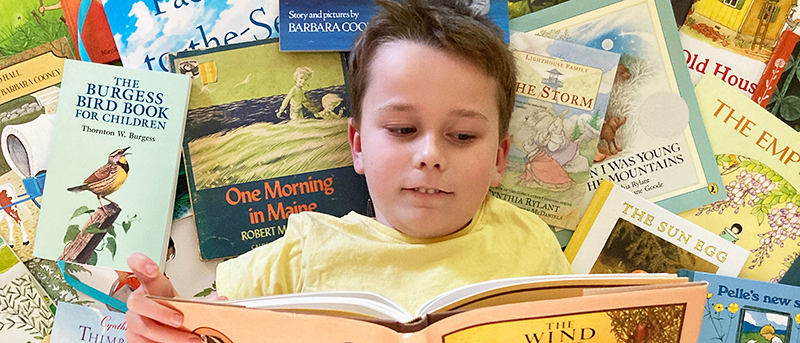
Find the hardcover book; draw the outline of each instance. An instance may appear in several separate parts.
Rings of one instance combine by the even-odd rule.
[[[168,54],[179,51],[212,48],[224,45],[278,37],[278,0],[239,0],[235,1],[221,0],[188,1],[120,0],[106,0],[104,4],[106,14],[123,66],[130,68],[163,71],[169,71]]]
[[[723,181],[721,189],[725,199],[682,212],[681,216],[693,222],[749,251],[750,257],[738,277],[777,282],[782,274],[791,266],[800,253],[798,241],[800,195],[797,191],[800,181],[800,138],[796,132],[745,96],[735,91],[729,86],[715,78],[706,76],[696,87],[701,109],[716,157],[716,162]]]
[[[596,151],[620,55],[603,50],[595,49],[525,33],[513,32],[511,36],[511,44],[517,67],[517,83],[515,107],[511,117],[509,131],[512,143],[507,165],[499,186],[489,190],[493,195],[537,214],[549,225],[574,230],[580,218],[582,204],[591,167]]]
[[[108,342],[123,343],[127,341],[126,335],[127,329],[127,324],[124,313],[114,312],[67,303],[59,303],[58,309],[52,329],[53,334],[50,343],[96,342]]]
[[[42,5],[37,9],[41,15],[50,15],[49,11],[62,9],[64,20],[68,26],[74,48],[81,60],[99,63],[112,63],[119,60],[119,54],[107,20],[102,1],[98,0],[60,0],[49,6]]]
[[[683,282],[643,286],[577,289],[573,292],[560,292],[558,283],[545,292],[553,297],[542,297],[524,292],[515,292],[490,299],[486,302],[415,318],[409,315],[379,319],[369,315],[354,317],[352,310],[358,308],[352,298],[328,299],[320,297],[321,301],[331,300],[340,303],[331,310],[314,311],[314,293],[300,294],[295,307],[280,311],[241,307],[226,303],[197,302],[174,299],[156,299],[184,313],[184,329],[198,334],[207,341],[224,342],[260,341],[265,342],[481,342],[535,342],[582,341],[615,342],[626,341],[627,337],[640,336],[654,342],[696,342],[707,286],[703,283],[689,283]],[[396,318],[413,318],[412,322],[404,322]],[[560,285],[570,288],[570,282],[566,281]],[[387,304],[377,299],[371,302],[378,304]]]
[[[55,308],[31,274],[2,238],[0,238],[0,300],[0,335],[4,342],[39,342],[50,336]]]
[[[31,259],[36,236],[42,191],[47,169],[51,135],[56,111],[65,57],[74,58],[67,37],[56,40],[17,54],[0,62],[0,155],[0,224],[0,235],[6,239],[8,244],[23,261]],[[18,62],[4,67],[5,62]]]
[[[133,251],[142,252],[164,267],[172,215],[173,201],[190,85],[188,76],[152,72],[86,62],[66,60],[60,99],[51,141],[47,185],[42,198],[43,204],[39,228],[45,228],[34,248],[34,255],[43,258],[95,265],[120,270],[128,270],[125,258]]]
[[[63,11],[58,9],[45,13],[40,11],[44,6],[59,2],[55,0],[16,0],[0,2],[0,25],[0,68],[19,62],[20,60],[13,61],[9,63],[5,61],[20,53],[45,44],[56,42],[65,44],[67,49],[71,51],[70,33],[65,21]],[[63,47],[59,47],[54,50],[63,51]],[[59,38],[66,38],[66,41],[60,41]]]
[[[266,41],[243,43],[205,50],[180,52],[169,60],[174,71],[193,75],[189,112],[183,146],[187,177],[202,260],[208,260],[236,256],[283,236],[289,214],[304,211],[317,211],[339,216],[355,211],[366,215],[368,207],[368,194],[363,176],[356,174],[353,168],[348,139],[349,98],[347,93],[345,74],[346,62],[342,53],[283,53],[279,51],[277,39]]]
[[[800,47],[797,43],[800,37],[797,33],[786,29],[781,35],[766,68],[761,76],[758,86],[751,99],[757,103],[796,131],[800,131],[800,80],[798,76],[800,72]]]
[[[679,275],[687,277],[693,281],[703,281],[708,283],[708,291],[705,302],[699,338],[699,342],[737,342],[741,343],[766,342],[796,343],[800,341],[800,288],[789,285],[783,285],[753,280],[723,276],[681,269]]]
[[[358,33],[364,30],[368,22],[379,11],[373,0],[314,0],[308,1],[280,0],[280,30],[281,34],[280,47],[281,51],[349,51]],[[508,2],[499,0],[462,0],[473,12],[487,16],[497,24],[504,33],[504,40],[508,43],[509,29],[508,31],[509,11]]]
[[[697,84],[705,73],[716,76],[737,89],[748,97],[753,95],[766,66],[763,61],[721,49],[685,34],[683,31],[679,32],[681,42],[686,58],[686,62],[693,84]]]
[[[517,18],[510,22],[511,30],[531,33],[621,54],[620,60],[598,145],[598,153],[591,168],[589,180],[584,184],[587,192],[584,202],[585,208],[602,179],[611,180],[623,187],[674,212],[680,211],[721,199],[720,178],[714,167],[714,160],[699,111],[679,39],[672,9],[667,0],[603,0],[599,1],[570,1]]]
[[[667,273],[675,273],[681,268],[708,272],[737,277],[746,261],[749,252],[727,240],[604,179],[600,185],[567,247],[564,252],[575,273],[628,273],[637,271]]]

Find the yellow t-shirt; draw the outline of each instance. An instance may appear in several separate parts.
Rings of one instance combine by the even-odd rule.
[[[398,302],[412,313],[428,299],[446,291],[472,283],[501,278],[536,275],[569,274],[571,269],[552,231],[538,216],[488,195],[477,214],[467,227],[450,235],[436,238],[416,238],[403,234],[368,217],[352,212],[340,218],[315,212],[304,212],[290,215],[285,237],[218,265],[216,286],[219,294],[234,299],[289,293],[338,290],[371,291],[388,297]]]

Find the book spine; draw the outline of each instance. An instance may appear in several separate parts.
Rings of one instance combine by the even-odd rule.
[[[602,208],[614,186],[613,182],[607,180],[603,180],[598,187],[598,188],[586,210],[571,239],[564,252],[569,262],[572,263],[589,232],[593,224],[597,218]]]
[[[773,53],[765,69],[751,98],[754,101],[764,108],[768,105],[770,99],[777,85],[794,48],[800,36],[789,30],[784,30],[777,43]]]

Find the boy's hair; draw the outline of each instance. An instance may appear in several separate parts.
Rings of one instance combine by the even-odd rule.
[[[496,95],[499,113],[499,131],[501,140],[506,136],[514,103],[516,80],[516,73],[513,56],[502,38],[502,31],[489,19],[481,15],[476,15],[464,4],[464,0],[375,0],[384,9],[370,21],[366,28],[356,39],[350,55],[348,72],[351,98],[351,115],[358,127],[360,122],[362,102],[369,82],[369,67],[377,49],[383,44],[395,41],[408,41],[421,44],[465,58],[496,80],[497,86]]]
[[[314,71],[311,68],[307,67],[297,67],[293,75],[293,77],[295,80],[299,78],[304,76],[309,75],[313,76]]]
[[[760,331],[761,334],[764,335],[766,334],[775,335],[775,330],[773,326],[769,324],[767,324],[762,327]]]

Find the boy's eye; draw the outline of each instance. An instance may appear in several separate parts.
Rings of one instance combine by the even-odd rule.
[[[475,138],[475,135],[473,135],[465,133],[456,133],[451,135],[458,141],[466,141]]]
[[[416,129],[412,127],[398,127],[396,128],[389,128],[389,131],[396,134],[403,135],[407,135],[416,132]]]

